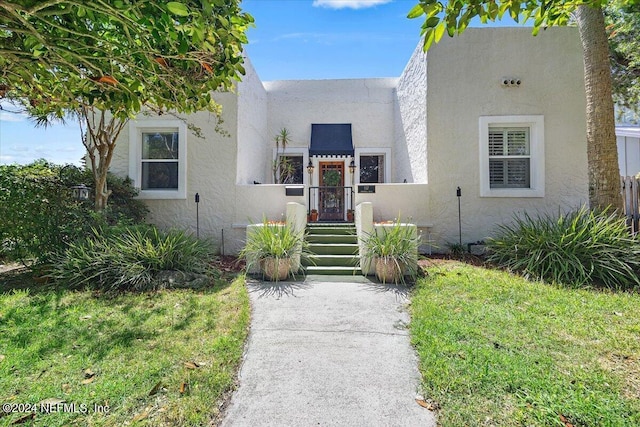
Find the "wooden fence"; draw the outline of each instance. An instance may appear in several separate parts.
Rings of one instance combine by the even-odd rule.
[[[627,224],[634,235],[640,231],[640,178],[626,176],[628,177],[621,177],[622,192],[624,199],[624,210],[627,220]]]

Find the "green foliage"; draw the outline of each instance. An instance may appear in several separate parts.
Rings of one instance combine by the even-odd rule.
[[[637,313],[640,309],[640,294],[627,292],[616,293],[564,288],[540,282],[531,282],[507,272],[476,267],[455,262],[430,267],[427,276],[419,279],[412,297],[410,333],[419,358],[424,397],[439,406],[438,424],[447,427],[490,425],[507,427],[526,426],[640,426],[640,402],[637,398],[637,378],[639,357]]]
[[[240,257],[245,258],[247,262],[248,269],[268,258],[284,259],[291,258],[298,256],[302,258],[309,256],[306,243],[304,236],[304,232],[296,232],[290,224],[284,223],[273,223],[264,218],[262,223],[250,228],[245,245],[240,252]]]
[[[607,2],[603,0],[556,0],[544,1],[466,0],[451,0],[447,2],[432,0],[421,0],[408,14],[408,18],[412,19],[424,16],[425,21],[422,26],[421,34],[424,38],[424,50],[428,50],[433,43],[439,42],[445,32],[452,37],[463,33],[473,18],[479,17],[482,24],[502,19],[505,14],[509,15],[515,22],[534,20],[533,27],[533,34],[536,35],[540,29],[549,26],[563,26],[568,24],[572,13],[576,8],[582,5],[589,5],[599,7]]]
[[[92,227],[104,228],[119,223],[140,223],[148,211],[142,202],[134,199],[136,191],[127,180],[110,175],[110,181],[114,191],[114,204],[102,214],[91,212],[90,201],[79,202],[72,199],[68,188],[91,179],[90,172],[71,166],[62,167],[40,160],[28,165],[0,165],[0,253],[11,259],[22,260],[33,259],[38,263],[46,263],[54,253],[64,250],[70,243],[90,233]]]
[[[84,204],[72,200],[69,190],[60,180],[56,167],[42,160],[26,166],[8,165],[0,165],[0,241],[4,255],[12,259],[23,260],[35,258],[37,262],[46,262],[53,252],[59,251],[84,232],[86,224],[92,221]]]
[[[82,241],[71,243],[68,249],[53,261],[51,276],[56,282],[75,288],[90,287],[106,291],[136,291],[152,289],[159,286],[158,273],[166,271],[177,271],[189,274],[204,274],[210,271],[209,263],[215,253],[212,244],[205,240],[200,240],[182,231],[160,232],[156,227],[141,227],[127,228],[121,233],[108,233],[104,235],[97,233],[92,237]]]
[[[62,119],[68,112],[89,107],[109,111],[120,119],[128,119],[146,106],[156,110],[170,110],[187,113],[201,110],[218,111],[218,107],[210,92],[221,89],[231,89],[239,74],[243,74],[242,44],[247,42],[246,31],[253,21],[251,16],[240,10],[240,0],[186,0],[168,2],[154,0],[105,2],[101,0],[41,2],[17,0],[0,7],[0,69],[4,70],[0,78],[1,97],[6,96],[17,100],[39,116],[50,114]]]
[[[287,146],[291,141],[290,133],[287,128],[282,128],[279,133],[274,136],[274,141],[276,145],[276,157],[273,162],[272,166],[273,178],[273,183],[285,183],[293,174],[292,166],[287,159],[281,158],[281,154],[284,154]]]
[[[410,278],[415,278],[417,275],[417,253],[421,238],[417,234],[415,226],[408,224],[402,224],[399,217],[392,226],[386,226],[382,227],[382,231],[375,230],[364,237],[364,246],[366,255],[363,261],[367,269],[375,258],[383,258],[395,264],[400,270],[404,270]]]
[[[139,191],[133,185],[132,180],[128,177],[123,178],[111,173],[107,173],[107,185],[111,192],[109,199],[112,202],[99,214],[93,215],[97,219],[95,225],[99,225],[100,221],[111,226],[118,224],[131,224],[142,223],[148,213],[148,209],[144,202],[135,198]],[[81,183],[87,184],[93,181],[93,175],[91,170],[79,168],[68,164],[61,175],[63,186],[68,188]],[[89,195],[91,204],[95,203],[95,191],[90,191]],[[59,170],[59,166],[51,166],[55,170]]]
[[[632,111],[636,116],[640,114],[640,3],[615,0],[608,3],[604,9],[608,32],[614,96],[616,103]]]
[[[488,241],[489,256],[488,260],[502,267],[522,273],[526,277],[577,286],[602,286],[610,288],[625,289],[640,285],[640,280],[637,275],[640,270],[640,240],[630,236],[624,219],[614,214],[596,213],[582,208],[560,216],[542,215],[534,218],[526,214],[514,218],[513,224],[501,225],[497,236]]]
[[[446,246],[451,254],[456,257],[462,257],[464,256],[466,251],[464,245],[463,245],[459,243],[449,242]]]
[[[325,170],[323,173],[323,184],[326,186],[337,186],[339,185],[341,180],[341,176],[339,172],[335,170]]]

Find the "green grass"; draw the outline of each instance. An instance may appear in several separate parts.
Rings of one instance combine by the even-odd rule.
[[[218,415],[220,401],[233,386],[249,325],[249,302],[242,277],[230,283],[219,281],[210,288],[197,290],[187,289],[161,291],[153,293],[123,294],[107,297],[88,292],[20,287],[9,289],[0,283],[0,402],[36,404],[47,399],[64,399],[67,404],[87,405],[87,414],[69,413],[38,414],[26,425],[45,426],[119,426],[123,425],[186,426],[206,425]],[[10,425],[24,414],[6,415],[0,412],[0,426]],[[94,405],[109,405],[108,415],[94,412]]]
[[[411,305],[411,335],[419,356],[425,398],[437,402],[440,408],[439,419],[442,426],[485,425],[520,426],[566,426],[565,421],[576,426],[640,426],[640,324],[637,319],[640,308],[640,295],[569,289],[529,281],[505,272],[457,263],[444,263],[430,268],[427,277],[419,279]]]

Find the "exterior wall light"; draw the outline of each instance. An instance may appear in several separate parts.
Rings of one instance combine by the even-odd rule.
[[[314,170],[314,166],[312,161],[310,158],[307,166],[307,170],[309,175],[309,184],[311,187],[312,183],[312,175]]]
[[[356,168],[355,162],[353,158],[352,158],[350,163],[349,166],[349,170],[352,176],[354,175]]]

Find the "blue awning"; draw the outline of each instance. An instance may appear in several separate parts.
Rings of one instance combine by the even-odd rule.
[[[317,156],[328,155],[347,155],[354,156],[354,151],[352,137],[351,124],[312,124],[311,137],[311,143],[309,151],[310,156],[319,155]]]

